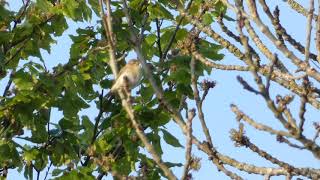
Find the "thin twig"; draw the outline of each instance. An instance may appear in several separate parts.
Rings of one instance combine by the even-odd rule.
[[[6,97],[13,82],[13,76],[15,72],[15,70],[12,70],[11,74],[10,74],[8,83],[7,84],[3,93],[2,97]]]
[[[304,95],[303,97],[302,95],[300,105],[299,116],[300,120],[299,127],[299,133],[301,134],[303,132],[303,128],[305,120],[305,119],[304,115],[306,111],[306,107],[307,99]]]
[[[47,177],[49,173],[50,169],[53,164],[53,162],[51,161],[48,167],[45,175],[44,180],[46,180]]]
[[[158,45],[159,57],[161,63],[163,58],[162,57],[163,53],[162,55],[161,40],[160,30],[162,23],[163,22],[159,23],[159,19],[157,18],[156,17],[156,22],[157,36],[157,47]]]
[[[311,35],[312,25],[312,21],[314,9],[314,0],[310,0],[310,8],[308,13],[307,24],[306,40],[305,55],[305,61],[308,62],[309,62],[310,46]]]
[[[272,128],[268,126],[257,122],[252,119],[241,111],[239,109],[236,105],[232,104],[231,105],[231,110],[236,114],[237,118],[238,121],[243,120],[253,127],[259,130],[271,133],[272,134],[284,136],[289,137],[293,137],[290,133],[283,131],[279,131]]]
[[[98,136],[101,131],[98,131],[98,129],[99,123],[102,117],[103,113],[103,104],[104,90],[102,90],[100,95],[99,96],[99,112],[96,118],[95,117],[95,122],[93,131],[93,135],[91,139],[90,145],[93,145]],[[81,165],[83,166],[87,166],[90,160],[90,156],[88,155],[85,160],[85,162]]]
[[[300,123],[299,124],[299,134],[301,135],[303,131],[303,127],[306,119],[305,118],[304,116],[306,112],[306,104],[308,101],[307,97],[308,97],[310,87],[310,83],[308,77],[305,77],[303,80],[302,85],[304,89],[304,92],[302,96],[301,96],[299,112]]]
[[[274,69],[274,67],[278,60],[277,55],[274,55],[275,57],[274,61],[271,61],[271,63],[269,67],[270,67],[268,71],[268,73],[266,77],[266,92],[269,93],[270,87],[271,76],[272,76]]]
[[[319,136],[320,134],[320,129],[317,129],[317,130],[314,136],[313,141],[314,143]]]
[[[213,145],[211,136],[208,128],[206,124],[204,114],[202,110],[202,105],[201,100],[199,95],[199,91],[197,85],[197,78],[195,74],[195,65],[196,61],[193,57],[190,63],[191,75],[191,80],[193,91],[193,93],[197,108],[198,112],[198,116],[200,120],[202,127],[202,128],[210,147],[214,146]]]
[[[110,65],[112,71],[115,77],[115,79],[117,78],[118,74],[117,60],[114,51],[115,53],[115,46],[114,41],[113,34],[111,34],[112,30],[112,25],[109,23],[112,23],[111,18],[113,18],[109,16],[111,16],[111,12],[110,1],[108,0],[106,0],[106,4],[107,8],[109,14],[107,16],[104,12],[103,8],[103,4],[102,0],[99,0],[100,10],[100,15],[103,21],[103,23],[102,23],[106,32],[106,36],[108,40],[108,47],[109,51],[114,52],[109,54],[111,56],[109,65]]]
[[[316,40],[317,56],[317,60],[320,64],[320,23],[317,22],[320,22],[320,0],[318,0],[318,14],[316,26],[317,29],[316,34]]]
[[[98,131],[98,126],[100,121],[103,114],[103,104],[104,90],[102,90],[100,95],[99,98],[99,112],[96,118],[95,117],[95,122],[94,127],[93,136],[91,140],[91,144],[93,144],[99,134],[97,133]]]
[[[188,132],[186,136],[186,156],[185,154],[186,161],[184,167],[183,174],[181,180],[186,180],[190,169],[191,158],[192,144],[192,121],[196,114],[195,111],[194,107],[193,109],[189,110],[188,113],[187,126],[187,130]]]
[[[235,65],[229,65],[219,64],[214,62],[207,59],[201,54],[197,51],[196,50],[192,52],[192,56],[196,59],[198,60],[205,65],[209,67],[210,67],[221,70],[232,71],[249,71],[249,67],[245,66]]]
[[[307,149],[305,147],[295,144],[291,142],[286,138],[280,135],[278,135],[277,138],[276,138],[278,142],[287,144],[288,146],[301,150]]]
[[[292,9],[306,17],[308,16],[308,12],[306,8],[305,8],[294,0],[286,0],[286,1]],[[313,18],[316,22],[318,19],[317,15],[313,15]]]

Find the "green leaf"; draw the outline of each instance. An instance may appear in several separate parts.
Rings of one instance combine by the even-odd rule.
[[[92,16],[92,12],[91,10],[87,5],[85,1],[81,1],[79,6],[78,11],[79,13],[79,11],[82,12],[82,16],[84,20],[89,21],[91,20]]]
[[[196,2],[192,3],[191,7],[190,7],[188,12],[192,15],[193,15],[197,14],[200,8],[201,4],[201,2],[199,1],[194,1]]]
[[[19,154],[16,148],[18,148],[10,141],[5,141],[1,140],[0,143],[0,155],[1,153],[0,160],[0,165],[2,166],[6,166],[11,165],[15,167],[19,165],[21,157],[19,157]]]
[[[61,3],[63,7],[63,11],[64,15],[67,15],[65,16],[69,17],[74,20],[79,20],[79,15],[77,11],[76,11],[79,6],[79,3],[75,0],[61,0]]]
[[[147,35],[145,39],[148,45],[152,46],[156,41],[157,37],[157,36],[153,34],[148,34],[150,35]]]
[[[4,24],[8,25],[14,18],[15,20],[14,12],[10,11],[7,9],[6,8],[5,3],[6,5],[6,1],[4,1],[0,2],[0,3],[4,3],[5,4],[0,4],[0,21]]]
[[[160,30],[162,31],[162,35],[160,39],[161,39],[161,48],[163,49],[167,47],[173,34],[175,30],[175,27],[171,26],[167,28]]]
[[[74,43],[72,45],[70,51],[70,56],[72,61],[78,61],[88,50],[89,49],[93,39],[95,35],[95,33],[92,28],[88,28],[84,29],[79,28],[77,31],[78,35],[69,35],[69,36]]]
[[[35,123],[34,127],[31,132],[32,134],[31,138],[33,143],[42,143],[46,142],[48,137],[46,124],[40,123],[36,123]],[[37,122],[37,121],[39,122],[39,119],[35,118],[35,121]]]
[[[26,165],[24,168],[24,176],[27,180],[28,179],[32,180],[33,178],[33,167],[30,165]]]
[[[207,13],[203,15],[203,23],[206,25],[210,25],[213,21],[212,15],[209,13]]]
[[[24,49],[23,52],[24,57],[34,56],[39,58],[42,59],[42,58],[39,47],[36,41],[34,40],[29,40],[26,44]]]
[[[130,1],[129,2],[129,6],[132,8],[140,8],[141,4],[142,2],[143,4],[143,0],[132,0]]]
[[[107,89],[111,87],[113,83],[113,81],[109,79],[105,79],[100,82],[100,86],[105,89]]]
[[[66,131],[64,135],[61,139],[57,140],[53,146],[48,147],[48,151],[52,152],[52,153],[49,157],[54,166],[59,166],[64,165],[72,161],[78,161],[79,159],[78,154],[78,150],[74,148],[73,144],[74,145],[79,144],[79,141],[73,139],[75,139],[70,133],[66,133]]]
[[[177,31],[176,38],[175,36],[176,41],[181,40],[182,40],[188,36],[189,32],[185,29],[180,29]]]
[[[146,164],[148,168],[148,173],[146,175],[147,177],[145,178],[150,179],[161,179],[161,174],[163,175],[162,171],[158,168],[157,168],[153,159],[146,157],[147,156],[143,154],[139,154],[140,159],[142,164]]]
[[[223,54],[219,54],[218,51],[222,49],[222,46],[214,44],[214,43],[209,42],[205,40],[200,40],[197,47],[199,49],[200,53],[204,55],[204,56],[209,58],[210,59],[215,60],[219,60],[223,59],[224,55]]]
[[[83,78],[83,80],[90,80],[91,79],[91,75],[88,73],[83,73],[81,74]]]
[[[179,147],[183,148],[184,146],[181,145],[178,139],[174,137],[174,136],[164,129],[161,129],[161,130],[163,133],[163,137],[166,143],[172,145],[174,147]]]
[[[4,31],[0,31],[0,44],[4,44],[7,43],[12,39],[13,35],[12,33]]]
[[[18,89],[21,90],[32,90],[34,88],[34,84],[32,76],[28,73],[24,72],[23,70],[19,70],[19,71],[15,73],[13,77],[13,81]]]
[[[215,6],[215,13],[219,14],[222,15],[220,14],[225,14],[227,10],[227,6],[223,3],[221,1],[217,1],[219,2],[216,2],[214,8]]]
[[[157,154],[161,156],[163,153],[163,151],[161,145],[161,139],[158,133],[156,132],[158,131],[154,132],[153,132],[146,134],[148,138],[151,142],[157,153]]]
[[[24,157],[24,161],[25,160],[28,162],[30,162],[35,159],[39,152],[35,149],[31,149],[26,151],[25,150],[23,157]]]
[[[72,171],[65,173],[61,176],[55,179],[60,180],[85,180],[83,179],[88,180],[93,180],[95,179],[93,175],[92,176],[92,172],[86,172],[88,171],[84,168],[79,168],[80,170],[79,172],[76,168],[76,170],[72,170]]]
[[[164,7],[159,3],[156,3],[156,4],[149,6],[148,7],[149,12],[150,14],[150,18],[154,19],[157,18],[162,18],[169,19],[173,20],[174,19],[172,14]]]
[[[62,15],[55,15],[52,20],[51,22],[51,26],[53,29],[55,37],[56,36],[61,36],[63,33],[68,27],[68,25],[64,16]],[[40,0],[42,1],[44,0]]]
[[[94,127],[94,125],[90,120],[88,116],[82,116],[82,123],[85,128],[85,130],[90,131],[92,131]]]
[[[88,116],[82,116],[82,124],[84,131],[84,132],[81,137],[82,142],[87,143],[91,143],[91,140],[93,136],[94,130],[94,125],[90,120]]]
[[[88,0],[89,3],[91,7],[97,16],[100,16],[100,13],[99,4],[97,0]]]
[[[185,95],[189,97],[190,98],[194,97],[193,96],[193,91],[190,85],[191,84],[184,84],[181,83],[177,84],[177,94],[181,96],[181,95]]]
[[[45,150],[42,149],[42,151],[41,149],[35,160],[34,166],[39,170],[42,170],[46,168],[48,163],[48,155],[45,151]]]
[[[113,163],[112,165],[112,169],[119,173],[123,175],[127,175],[134,169],[131,166],[130,162],[131,162],[129,158],[122,158],[118,160],[117,159],[117,163]]]
[[[47,11],[53,7],[53,4],[46,0],[37,0],[36,2],[36,6],[42,11],[47,12],[49,12]]]
[[[67,118],[74,118],[79,116],[77,115],[80,110],[85,109],[91,107],[82,99],[84,98],[79,97],[78,94],[73,94],[71,91],[72,90],[76,90],[71,88],[69,92],[68,90],[63,97],[58,99],[57,101],[57,105],[59,109],[59,110],[63,110],[64,116]],[[69,87],[72,88],[74,87]],[[75,86],[74,88],[76,88]]]
[[[64,170],[58,169],[54,169],[52,172],[52,176],[57,176],[63,172],[64,172]]]
[[[80,128],[81,130],[81,128],[78,121],[80,121],[75,117],[73,118],[69,118],[71,119],[65,118],[64,118],[59,121],[59,125],[63,131],[65,131],[69,130],[69,132],[78,131]]]
[[[154,94],[154,92],[152,88],[153,87],[147,86],[149,87],[142,87],[140,90],[141,97],[145,103],[146,102],[147,102],[151,100]]]
[[[181,167],[184,165],[181,163],[175,163],[169,162],[165,162],[165,165],[170,168],[175,167]]]

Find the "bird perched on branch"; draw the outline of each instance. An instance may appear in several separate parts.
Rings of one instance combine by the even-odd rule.
[[[116,94],[118,90],[124,91],[130,93],[129,91],[139,85],[140,81],[142,78],[142,69],[138,60],[134,59],[132,59],[122,68],[118,74],[118,76],[115,81],[115,82],[108,93],[104,96],[104,108],[106,112],[110,105]]]
[[[140,65],[140,61],[135,59],[132,59],[121,69],[115,82],[111,89],[112,94],[120,89],[130,90],[136,87],[139,83],[142,77],[142,69]]]

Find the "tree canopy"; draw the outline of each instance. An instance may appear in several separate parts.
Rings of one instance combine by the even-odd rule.
[[[273,156],[252,142],[245,132],[245,127],[249,126],[272,135],[278,142],[287,144],[289,147],[309,152],[316,159],[320,159],[320,148],[317,141],[320,130],[320,123],[314,122],[315,135],[311,137],[304,134],[307,109],[320,109],[318,84],[320,80],[319,66],[320,58],[320,33],[319,20],[312,0],[308,10],[293,0],[285,2],[288,8],[306,17],[307,23],[301,24],[306,27],[306,44],[301,44],[290,34],[280,22],[281,12],[277,6],[273,11],[264,0],[231,1],[217,0],[204,1],[200,0],[164,0],[154,1],[138,0],[122,1],[102,0],[23,0],[19,5],[15,2],[0,0],[0,85],[3,92],[0,97],[0,171],[3,177],[10,176],[11,170],[15,169],[27,179],[51,178],[58,179],[101,179],[109,175],[116,179],[192,179],[193,172],[201,168],[201,158],[194,152],[196,148],[203,153],[216,169],[232,179],[246,179],[239,171],[268,177],[275,176],[299,176],[316,179],[320,178],[320,170],[315,167],[297,167]],[[278,127],[262,123],[246,115],[255,110],[246,109],[242,110],[235,104],[231,104],[229,112],[234,114],[238,124],[238,128],[230,130],[230,137],[237,147],[245,147],[276,166],[264,167],[239,161],[216,148],[214,136],[205,122],[215,118],[223,119],[223,117],[208,117],[203,111],[207,96],[215,86],[225,80],[216,82],[208,78],[213,70],[245,72],[253,77],[252,82],[241,76],[236,77],[243,89],[254,96],[261,97],[260,102],[266,104],[265,111],[271,112],[273,120],[280,123]],[[138,59],[142,67],[144,75],[140,85],[131,91],[123,89],[110,96],[109,92],[122,67],[132,58]],[[72,42],[69,51],[69,58],[59,62],[59,54],[52,54],[57,58],[57,62],[50,62],[42,55],[51,53],[52,47],[62,43],[60,37],[67,34]],[[178,147],[185,156],[184,162],[164,161],[162,157],[167,153],[165,146]],[[197,137],[193,131],[193,121],[200,121],[204,138]],[[167,124],[173,123],[178,126],[184,139],[177,138]],[[57,111],[62,113],[62,119],[53,120]],[[299,99],[295,110],[290,106],[294,99]],[[226,56],[234,56],[238,61],[226,61]],[[182,170],[181,178],[176,172],[172,168],[178,168]],[[76,34],[68,34],[68,29],[76,29]],[[280,87],[287,90],[283,93],[277,92]],[[268,18],[269,24],[265,23],[263,18]],[[13,5],[18,6],[17,10],[11,9]],[[313,44],[311,38],[317,38]]]

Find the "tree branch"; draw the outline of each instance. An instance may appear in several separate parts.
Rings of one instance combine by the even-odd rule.
[[[192,109],[188,111],[188,115],[187,126],[187,130],[188,132],[186,136],[186,153],[185,157],[186,161],[184,167],[184,169],[182,175],[181,180],[187,180],[188,175],[190,168],[191,161],[192,141],[192,121],[196,114],[195,111],[195,109]]]

